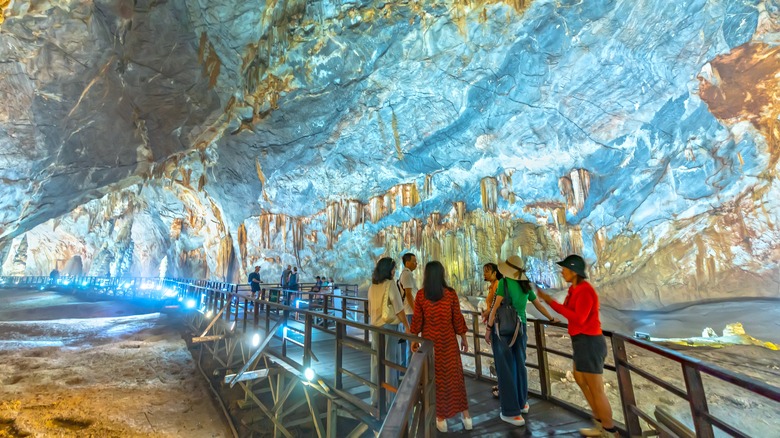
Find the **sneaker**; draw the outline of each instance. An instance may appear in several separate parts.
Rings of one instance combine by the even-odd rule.
[[[525,421],[521,415],[510,417],[505,416],[502,414],[500,414],[500,419],[510,424],[517,426],[521,426],[525,425]]]
[[[521,412],[523,414],[527,414],[529,412],[530,408],[529,404],[527,402],[522,409]]]
[[[442,420],[440,420],[436,419],[436,426],[439,432],[445,433],[448,431],[446,419]]]
[[[472,418],[470,417],[464,417],[463,420],[464,429],[468,431],[472,430],[473,428]]]
[[[585,437],[602,437],[602,429],[600,428],[593,427],[591,428],[583,428],[579,429],[579,434]]]

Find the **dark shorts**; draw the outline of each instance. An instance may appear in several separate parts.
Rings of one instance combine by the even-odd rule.
[[[572,336],[573,359],[576,371],[594,374],[603,374],[603,369],[607,351],[606,341],[603,335],[596,336],[580,334]]]

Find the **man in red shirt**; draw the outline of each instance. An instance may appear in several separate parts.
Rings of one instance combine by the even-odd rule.
[[[604,390],[603,375],[604,360],[607,354],[606,341],[602,333],[599,315],[599,300],[595,290],[586,280],[585,263],[581,256],[570,255],[558,263],[562,268],[562,275],[565,281],[571,284],[563,304],[558,303],[543,291],[538,291],[537,295],[568,320],[568,331],[572,341],[574,367],[573,371],[574,377],[595,416],[594,420],[599,427],[579,429],[581,435],[591,437],[602,436],[602,429],[609,436],[620,437],[613,421],[611,406]]]

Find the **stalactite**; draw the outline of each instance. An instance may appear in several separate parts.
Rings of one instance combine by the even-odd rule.
[[[368,209],[368,213],[369,219],[371,223],[375,223],[387,215],[387,211],[385,207],[384,198],[383,196],[374,196],[369,199]]]
[[[507,171],[499,176],[500,190],[499,192],[502,198],[506,200],[510,204],[514,204],[516,200],[516,196],[512,189],[512,171]]]
[[[495,212],[497,207],[497,199],[498,195],[497,184],[497,180],[491,177],[487,177],[482,179],[480,183],[482,207],[485,212]]]
[[[423,186],[423,190],[424,198],[427,199],[432,195],[432,175],[425,175],[424,185]]]
[[[205,186],[207,181],[206,175],[205,171],[204,173],[202,173],[199,179],[197,191],[199,192],[203,192],[202,191]]]
[[[602,255],[604,251],[607,244],[607,239],[606,228],[603,227],[598,229],[593,238],[594,242],[594,249],[598,260],[602,260]]]
[[[565,198],[568,209],[575,215],[583,209],[586,200],[589,194],[590,184],[590,175],[588,171],[584,169],[573,169],[569,175],[559,178],[559,188],[561,193]]]
[[[182,176],[181,184],[185,186],[186,187],[191,187],[191,181],[192,169],[186,168],[182,169],[179,170]]]
[[[245,266],[247,257],[247,233],[245,225],[242,222],[237,229],[237,239],[239,247],[240,259],[241,266]]]
[[[400,134],[398,128],[398,121],[396,115],[394,111],[392,111],[391,125],[393,133],[394,144],[398,160],[403,160],[404,156],[403,151],[402,153],[401,147]]]
[[[174,218],[172,221],[169,233],[170,239],[174,241],[178,240],[182,232],[183,220],[182,218]]]
[[[229,233],[228,235],[220,239],[219,248],[217,258],[217,265],[214,273],[221,279],[227,279],[229,272],[230,262],[234,255],[233,248],[233,240]]]
[[[226,231],[226,228],[223,221],[222,214],[220,209],[213,200],[209,198],[209,201],[212,209],[212,213],[217,223],[218,227],[218,231],[220,235],[224,235]]]

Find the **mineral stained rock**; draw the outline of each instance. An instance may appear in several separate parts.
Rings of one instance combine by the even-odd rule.
[[[414,251],[422,262],[439,258],[447,268],[450,282],[465,295],[482,293],[481,264],[514,254],[523,256],[530,278],[549,287],[563,287],[554,262],[570,252],[583,254],[604,303],[623,308],[657,308],[684,302],[743,296],[780,297],[780,190],[777,177],[780,152],[780,4],[777,0],[407,1],[378,1],[61,0],[3,3],[0,36],[0,252],[3,274],[45,274],[52,268],[91,275],[196,276],[242,281],[251,266],[260,265],[263,279],[275,282],[284,264],[299,265],[305,282],[318,274],[365,286],[376,257]]]

